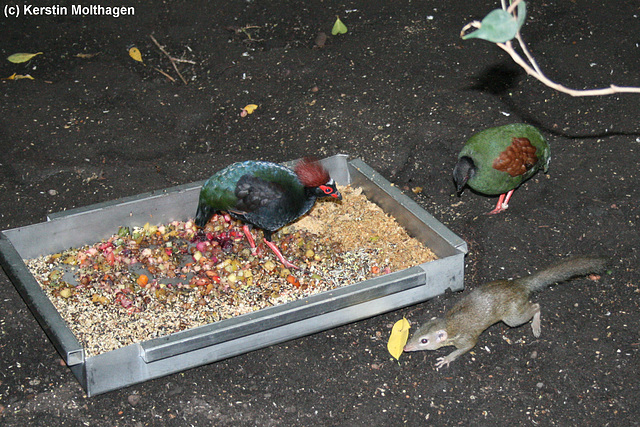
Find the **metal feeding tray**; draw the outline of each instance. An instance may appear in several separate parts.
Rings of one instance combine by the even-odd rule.
[[[185,185],[72,210],[52,215],[44,222],[0,232],[0,263],[30,309],[58,351],[89,396],[95,395],[195,367],[418,303],[443,293],[446,289],[459,290],[463,288],[464,256],[467,250],[466,243],[359,159],[348,161],[346,155],[337,155],[321,161],[338,184],[362,188],[364,194],[400,223],[413,236],[430,248],[438,256],[437,260],[295,301],[134,344],[94,356],[87,356],[83,348],[22,260],[97,242],[112,235],[121,226],[141,226],[147,222],[160,223],[187,219],[194,214],[202,182]]]

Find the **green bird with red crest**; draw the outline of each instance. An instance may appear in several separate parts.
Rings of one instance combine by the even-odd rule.
[[[453,176],[459,195],[466,185],[480,193],[487,195],[500,195],[497,205],[489,214],[497,214],[507,209],[513,192],[525,181],[530,178],[539,170],[547,172],[550,160],[550,147],[540,132],[534,127],[527,124],[517,123],[484,130],[472,136],[465,144],[458,156],[458,161],[453,172]]]

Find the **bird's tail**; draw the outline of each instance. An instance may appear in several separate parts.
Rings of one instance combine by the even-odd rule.
[[[195,224],[199,227],[204,227],[215,212],[215,209],[214,209],[205,203],[201,202],[198,205],[197,211],[195,219]]]
[[[560,262],[531,275],[516,280],[526,287],[532,292],[538,291],[543,289],[551,284],[567,280],[573,277],[593,273],[602,272],[607,264],[607,259],[603,257],[591,256],[576,256]]]

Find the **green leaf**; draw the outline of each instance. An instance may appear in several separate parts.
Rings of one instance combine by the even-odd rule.
[[[526,14],[526,3],[523,1],[517,5],[517,20],[513,15],[502,9],[497,9],[490,12],[482,21],[479,29],[463,36],[462,39],[479,38],[495,43],[504,43],[514,38],[519,30],[523,25]]]
[[[43,54],[43,52],[39,52],[37,53],[16,53],[11,55],[7,58],[10,62],[15,63],[21,63],[29,61],[31,59],[37,55],[42,54]]]
[[[332,29],[332,35],[343,34],[347,33],[347,28],[337,16],[336,20]]]

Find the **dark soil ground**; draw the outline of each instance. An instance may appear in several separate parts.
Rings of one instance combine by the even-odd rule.
[[[0,114],[0,229],[42,222],[49,213],[200,180],[233,161],[246,159],[287,160],[307,155],[326,156],[342,152],[361,158],[402,189],[422,186],[422,194],[406,193],[469,243],[465,284],[470,290],[489,280],[525,275],[571,254],[598,253],[611,257],[611,272],[596,281],[580,278],[535,295],[543,310],[542,336],[535,340],[528,325],[513,330],[500,323],[486,331],[476,349],[437,372],[433,363],[452,349],[402,355],[399,365],[387,353],[386,342],[392,323],[404,316],[415,323],[442,313],[456,298],[452,293],[415,306],[88,399],[7,278],[0,273],[0,425],[370,425],[639,425],[639,377],[638,182],[640,95],[575,98],[554,91],[525,74],[494,44],[459,39],[460,27],[500,6],[496,1],[261,1],[257,0],[133,2],[102,1],[100,6],[133,5],[136,16],[111,17],[43,16],[2,17],[0,77],[29,73],[35,80],[2,80]],[[613,84],[640,87],[640,8],[636,2],[579,1],[532,1],[523,34],[543,70],[555,80],[574,88],[595,88]],[[485,216],[497,201],[468,191],[458,198],[450,176],[458,150],[472,134],[486,127],[524,121],[538,127],[553,146],[550,173],[539,174],[517,190],[507,213]],[[313,48],[317,33],[329,33],[337,14],[348,27],[348,34],[328,38],[323,48]],[[183,84],[150,35],[173,55],[196,62],[178,64],[188,84]],[[25,64],[13,64],[3,59],[14,52],[45,52]],[[133,44],[142,51],[146,66],[132,60],[127,52]],[[260,108],[243,119],[239,109],[252,102]],[[174,83],[153,68],[172,75]],[[99,54],[80,59],[76,54]]]

